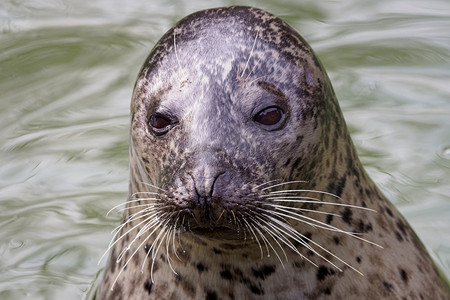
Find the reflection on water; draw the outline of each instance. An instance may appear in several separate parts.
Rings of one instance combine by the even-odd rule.
[[[196,2],[154,1],[128,1],[126,5],[109,1],[41,1],[25,4],[9,1],[0,5],[0,226],[0,299],[78,299],[86,294],[100,269],[97,262],[109,242],[111,229],[120,221],[120,215],[104,216],[109,209],[126,198],[128,179],[128,143],[129,101],[137,72],[152,46],[166,30],[185,14],[208,7]],[[324,1],[318,4],[313,1],[296,4],[285,0],[276,6],[269,1],[258,5],[282,17],[302,33],[312,45],[327,68],[362,159],[372,177],[405,215],[429,249],[440,268],[450,277],[450,220],[450,88],[448,84],[450,43],[450,3],[437,0],[412,4],[408,1],[377,1],[370,4],[351,0],[343,2]],[[229,5],[235,2],[213,1],[209,7]],[[243,1],[248,5],[254,5],[253,1]]]

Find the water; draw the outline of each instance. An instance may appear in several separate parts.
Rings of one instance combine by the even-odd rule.
[[[107,210],[126,199],[128,180],[128,143],[129,105],[133,84],[140,67],[155,42],[179,19],[189,13],[204,8],[238,4],[234,1],[106,1],[45,0],[23,1],[4,0],[0,5],[0,281],[0,299],[79,299],[86,296],[105,264],[96,265],[111,237],[109,233],[120,220],[120,213],[105,216]],[[329,73],[362,160],[371,176],[406,217],[425,244],[441,270],[450,278],[450,96],[450,3],[443,1],[380,0],[370,3],[353,0],[339,1],[279,1],[275,4],[268,1],[243,1],[239,4],[258,6],[281,16],[304,36],[316,51]]]

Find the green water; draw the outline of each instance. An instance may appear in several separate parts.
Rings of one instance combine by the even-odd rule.
[[[126,199],[128,180],[128,142],[129,104],[133,85],[138,71],[154,43],[180,18],[199,9],[236,4],[252,5],[269,10],[287,21],[305,37],[316,51],[329,73],[362,160],[371,176],[406,217],[418,234],[443,272],[450,278],[450,1],[383,0],[375,1],[241,1],[114,1],[44,0],[24,1],[2,0],[0,8],[0,299],[79,299],[86,296],[98,277],[105,262],[96,265],[111,237],[110,232],[119,221],[119,213],[106,217],[106,211]]]

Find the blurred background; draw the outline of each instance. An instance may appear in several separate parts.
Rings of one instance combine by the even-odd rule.
[[[126,199],[128,184],[129,105],[134,82],[141,66],[154,44],[177,20],[194,11],[213,7],[233,5],[249,5],[268,10],[286,21],[303,35],[316,52],[328,71],[362,161],[372,178],[405,216],[425,244],[439,268],[450,278],[450,1],[439,0],[319,1],[315,0],[218,1],[111,0],[3,0],[0,4],[0,299],[77,299],[89,297],[94,289],[105,263],[97,264],[111,237],[110,232],[119,223],[121,215],[116,213],[106,216],[108,210]]]

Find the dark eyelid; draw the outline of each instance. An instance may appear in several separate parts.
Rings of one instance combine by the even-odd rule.
[[[274,85],[270,83],[262,81],[259,81],[257,82],[258,86],[259,86],[268,92],[280,98],[286,99],[286,95],[279,89]]]

